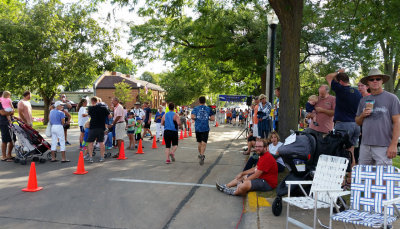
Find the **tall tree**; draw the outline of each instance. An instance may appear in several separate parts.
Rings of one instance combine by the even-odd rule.
[[[145,73],[144,71],[140,77],[140,79],[154,84],[158,84],[159,80],[159,76],[156,74],[151,72],[145,71]]]

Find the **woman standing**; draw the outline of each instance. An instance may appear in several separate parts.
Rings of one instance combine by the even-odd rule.
[[[85,124],[89,119],[87,111],[87,101],[86,99],[82,99],[79,103],[77,107],[78,111],[78,123],[80,130],[80,139],[79,137],[80,143],[80,149],[84,148],[83,147],[82,144],[85,130],[84,126]]]
[[[57,149],[57,140],[60,144],[60,149],[62,156],[62,163],[70,161],[66,159],[65,152],[65,138],[63,125],[65,124],[65,115],[63,111],[63,105],[64,105],[61,101],[57,101],[54,106],[55,107],[54,109],[50,111],[49,119],[52,126],[51,131],[52,135],[51,154],[52,159],[51,162],[55,162],[57,161],[55,157],[55,152]]]

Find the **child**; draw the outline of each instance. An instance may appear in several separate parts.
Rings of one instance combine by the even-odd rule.
[[[4,110],[7,112],[11,112],[14,111],[11,99],[10,100],[11,94],[9,91],[4,91],[2,95],[2,97],[0,97],[0,101]],[[11,116],[9,115],[8,114],[7,118],[9,122],[10,124],[11,122]]]
[[[308,98],[308,102],[306,104],[306,112],[309,113],[313,113],[314,115],[314,116],[311,120],[311,117],[308,121],[308,124],[310,124],[312,120],[315,126],[319,126],[318,125],[316,118],[316,115],[315,106],[318,101],[318,96],[314,95],[312,95]]]
[[[84,159],[88,159],[89,158],[88,153],[88,148],[87,150],[88,143],[87,141],[89,132],[90,124],[90,120],[89,120],[85,122],[84,126],[85,130],[84,131],[84,135],[82,143],[82,148],[84,152]]]
[[[136,141],[140,141],[142,139],[141,134],[143,125],[142,124],[142,119],[139,117],[137,117],[135,126],[136,128],[136,134],[135,132],[136,136],[135,136],[136,138],[135,139]],[[134,147],[137,148],[137,146]]]
[[[131,112],[128,113],[128,118],[127,133],[129,140],[129,145],[128,149],[133,150],[135,146],[135,136],[134,138],[135,131],[135,127],[136,123],[135,121],[134,114]]]

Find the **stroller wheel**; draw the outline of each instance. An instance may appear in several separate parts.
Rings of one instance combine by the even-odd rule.
[[[46,159],[42,158],[40,158],[39,161],[39,163],[45,163],[46,161]]]
[[[22,165],[26,165],[27,164],[27,160],[26,159],[22,159],[21,161],[20,159],[20,164]]]
[[[37,162],[39,161],[39,157],[34,157],[33,156],[32,161]]]
[[[282,211],[282,201],[281,197],[277,196],[279,197],[276,197],[272,205],[272,211],[275,216],[280,216]]]

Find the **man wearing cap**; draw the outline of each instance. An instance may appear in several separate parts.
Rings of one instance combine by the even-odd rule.
[[[360,101],[357,112],[356,123],[363,127],[363,135],[360,150],[359,164],[364,165],[392,165],[392,159],[396,157],[397,153],[397,145],[400,134],[400,102],[396,95],[383,90],[382,85],[389,80],[389,76],[381,73],[378,69],[371,69],[368,76],[362,78],[361,82],[369,87],[371,94],[362,98]]]
[[[352,166],[355,166],[354,147],[358,144],[358,140],[360,133],[360,128],[355,122],[355,118],[357,110],[361,97],[362,97],[359,91],[351,87],[348,75],[344,73],[344,69],[340,69],[338,72],[327,74],[326,79],[331,88],[335,93],[336,95],[334,116],[335,130],[340,130],[348,134],[352,145],[349,150],[352,154]]]
[[[130,111],[134,114],[135,119],[137,119],[139,117],[143,120],[145,118],[145,114],[144,110],[140,108],[141,103],[140,102],[136,102],[135,104],[135,108]]]

